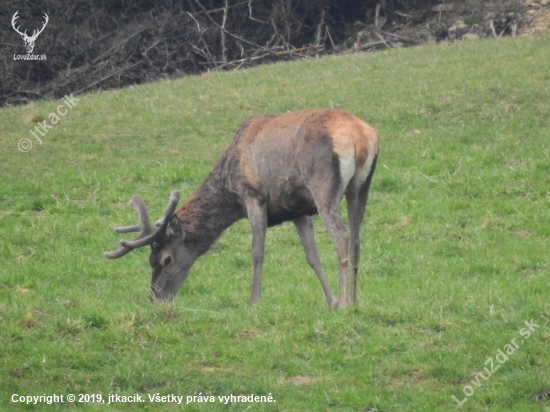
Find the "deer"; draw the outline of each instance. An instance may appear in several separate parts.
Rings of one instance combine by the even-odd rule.
[[[30,36],[26,35],[26,29],[25,32],[21,32],[17,26],[16,28],[16,21],[19,17],[18,14],[18,10],[13,15],[11,23],[14,30],[19,34],[20,34],[25,43],[26,50],[28,54],[32,53],[35,45],[35,42],[38,36],[45,28],[49,20],[48,14],[44,13],[44,20],[42,28],[38,30],[33,30],[33,34]]]
[[[311,109],[275,115],[256,115],[243,122],[217,163],[192,196],[176,210],[180,195],[179,191],[173,190],[164,214],[153,226],[150,222],[147,206],[139,195],[134,195],[129,203],[138,212],[139,224],[114,228],[117,233],[139,232],[135,240],[120,239],[121,247],[117,250],[103,253],[106,259],[117,259],[136,249],[150,245],[149,261],[152,271],[150,294],[152,300],[171,301],[187,278],[195,261],[208,251],[224,230],[240,219],[247,218],[251,224],[253,273],[250,306],[260,301],[262,271],[267,228],[289,221],[293,222],[305,251],[306,260],[318,277],[330,308],[343,308],[356,302],[358,268],[360,256],[360,229],[379,152],[377,133],[375,129],[355,116],[340,109]],[[335,297],[327,281],[316,246],[312,217],[317,213],[334,241],[338,262],[339,298]],[[349,234],[340,216],[339,204],[346,197]],[[347,284],[350,269],[352,273],[351,285]]]

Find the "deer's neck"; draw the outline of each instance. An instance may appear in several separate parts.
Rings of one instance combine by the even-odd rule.
[[[191,198],[180,207],[176,214],[181,222],[189,243],[193,245],[198,257],[205,253],[222,233],[227,228],[237,221],[245,217],[244,211],[235,194],[230,192],[224,187],[220,173],[215,170],[206,178]]]

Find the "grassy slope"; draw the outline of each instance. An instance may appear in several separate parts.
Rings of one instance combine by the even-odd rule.
[[[29,116],[47,116],[60,102],[41,102],[0,112],[0,374],[0,409],[19,407],[8,402],[12,393],[28,395],[82,393],[153,393],[185,395],[273,394],[276,404],[254,404],[251,410],[288,411],[362,411],[375,406],[388,411],[496,410],[543,411],[550,407],[533,399],[550,389],[549,315],[550,223],[550,37],[468,42],[266,66],[246,71],[204,75],[80,97],[80,102],[28,154],[17,151],[17,140],[29,136]],[[379,129],[382,152],[362,233],[363,250],[358,305],[348,310],[328,311],[318,281],[306,263],[293,225],[277,226],[268,233],[262,304],[247,308],[251,278],[249,225],[243,220],[229,229],[209,254],[198,261],[173,305],[153,305],[148,300],[149,273],[145,249],[117,261],[104,260],[101,252],[116,248],[119,236],[112,231],[114,225],[133,223],[137,216],[126,204],[133,193],[141,193],[156,219],[174,188],[189,196],[208,172],[242,120],[252,114],[328,106],[341,107],[358,115]],[[485,365],[532,317],[541,327],[460,407],[452,400]],[[336,261],[331,241],[317,219],[318,244],[332,284],[336,286]],[[235,404],[231,406],[194,404],[184,410],[244,410],[251,405]],[[140,408],[151,410],[183,410],[179,406],[146,403]],[[131,404],[118,404],[108,410],[135,410]],[[102,410],[103,406],[90,404],[82,410]]]

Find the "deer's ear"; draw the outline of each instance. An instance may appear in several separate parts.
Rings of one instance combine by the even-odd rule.
[[[170,220],[170,228],[173,234],[177,237],[183,237],[184,235],[183,229],[182,229],[180,221],[176,215],[173,215]]]

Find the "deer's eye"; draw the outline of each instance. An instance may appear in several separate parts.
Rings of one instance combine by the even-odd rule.
[[[172,259],[171,256],[167,256],[164,258],[163,265],[164,266],[166,266],[170,264]]]

